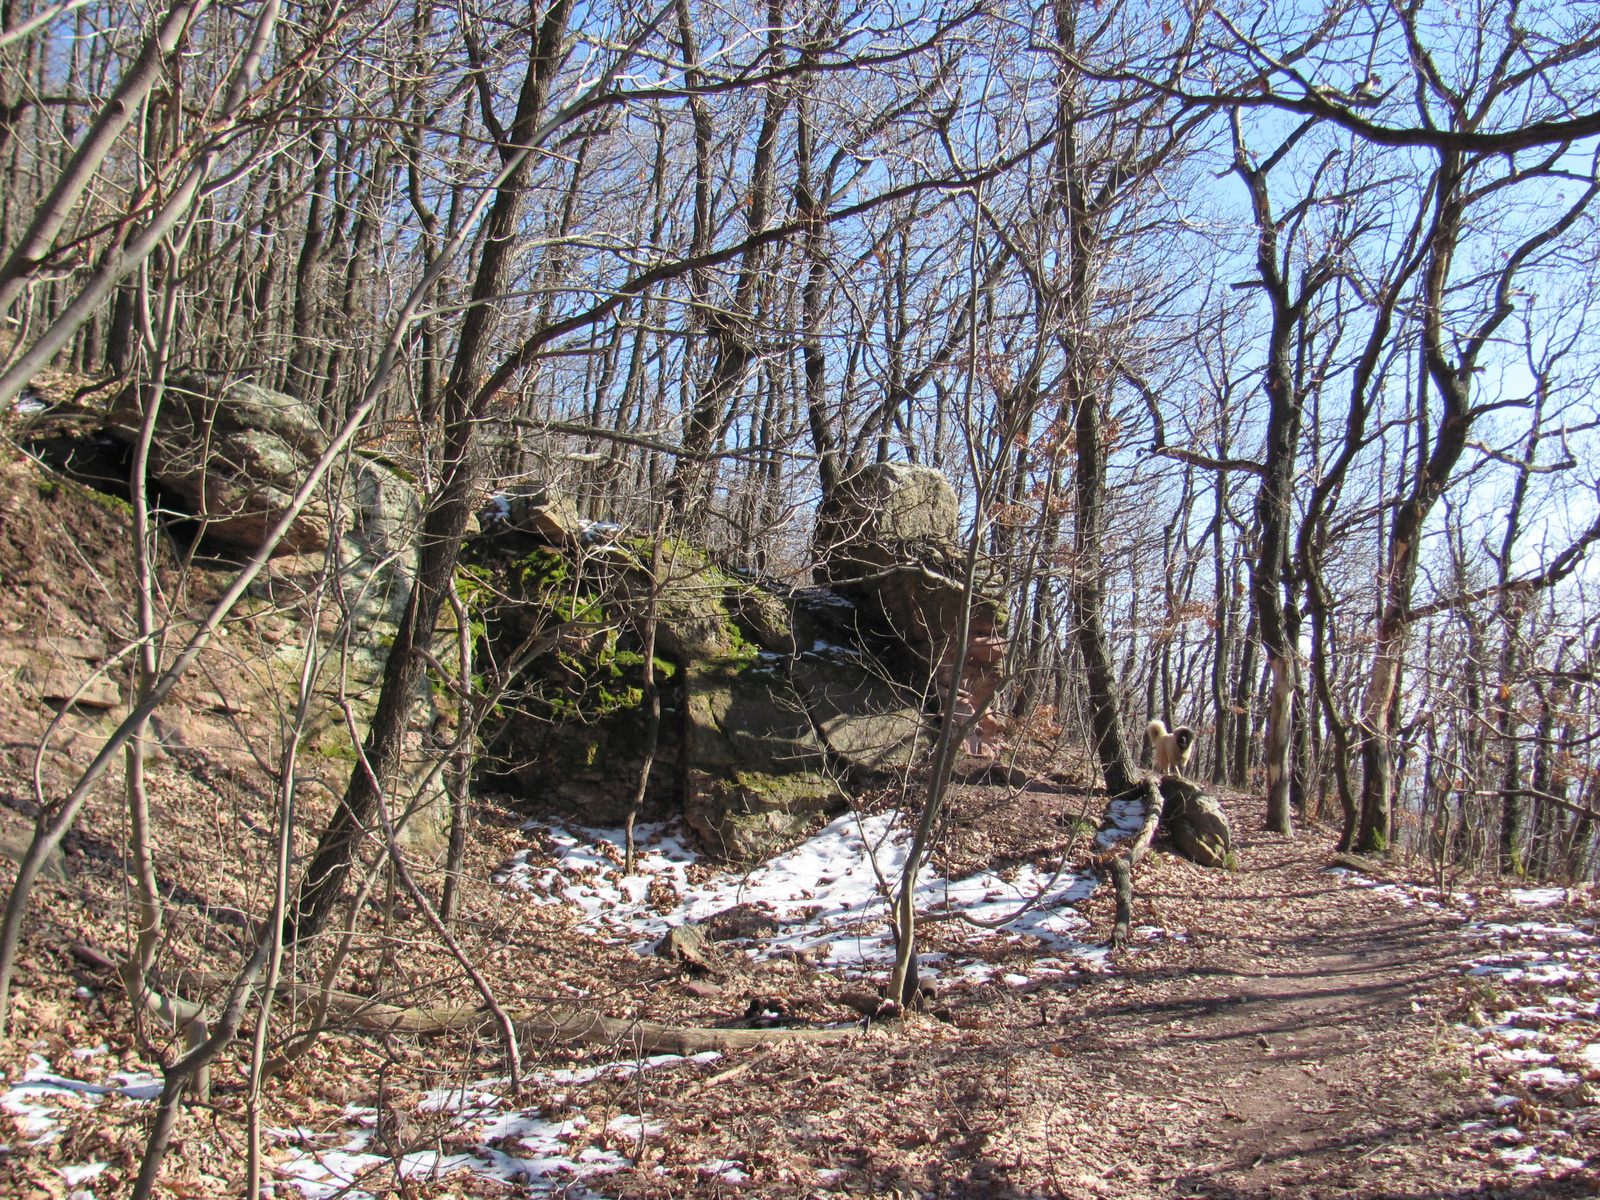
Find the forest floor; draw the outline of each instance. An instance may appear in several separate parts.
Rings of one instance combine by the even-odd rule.
[[[1139,875],[1136,914],[1143,936],[1104,971],[1012,989],[978,988],[961,1009],[977,1028],[957,1032],[918,1017],[905,1029],[847,1050],[768,1050],[739,1084],[696,1096],[702,1153],[766,1169],[730,1192],[807,1195],[805,1162],[847,1165],[836,1186],[879,1193],[1143,1197],[1540,1197],[1596,1194],[1597,1111],[1581,1078],[1600,1078],[1588,1049],[1596,1035],[1589,909],[1531,912],[1517,900],[1565,904],[1561,891],[1455,895],[1447,906],[1418,886],[1363,886],[1327,869],[1333,847],[1316,832],[1292,840],[1252,831],[1255,804],[1234,799],[1238,870],[1211,873],[1164,854]],[[607,1195],[669,1194],[665,1179],[637,1169],[606,1181]],[[1110,922],[1110,898],[1102,888],[1082,906],[1102,936]],[[1484,956],[1486,938],[1510,954]]]
[[[1597,1194],[1600,1115],[1585,1079],[1600,1079],[1592,909],[1561,891],[1454,894],[1447,905],[1418,885],[1383,885],[1329,871],[1329,841],[1315,832],[1291,840],[1250,831],[1255,805],[1232,801],[1239,869],[1210,872],[1157,853],[1137,875],[1136,938],[1126,951],[1041,977],[1019,952],[992,982],[957,981],[940,995],[951,1021],[915,1013],[839,1047],[784,1044],[684,1058],[530,1045],[536,1106],[506,1096],[493,1048],[438,1040],[423,1049],[428,1061],[456,1060],[443,1074],[396,1056],[389,1097],[417,1124],[399,1175],[371,1142],[372,1060],[336,1037],[273,1104],[279,1197],[569,1195],[574,1197],[887,1195],[1105,1197],[1547,1197]],[[42,1092],[13,1089],[19,1121],[0,1169],[32,1197],[110,1197],[134,1166],[146,1103],[127,1052],[113,1082],[134,1085],[114,1110],[93,1096],[60,1101],[54,1142],[29,1148]],[[748,996],[778,990],[824,1018],[825,999],[804,1003],[804,982],[762,974],[709,987],[655,959],[625,977],[602,962],[566,963],[613,1015],[623,994],[648,998],[630,1014],[688,1025],[733,1025]],[[71,1013],[73,982],[40,960],[68,958],[36,953],[28,1023],[34,1078],[95,1078],[86,1047],[132,1047],[117,1021]],[[238,1116],[238,1090],[220,1082],[214,1110],[192,1107],[168,1168],[176,1196],[238,1194],[224,1119]],[[1079,903],[1093,937],[1109,931],[1111,899],[1103,886]],[[69,1160],[92,1157],[111,1166],[75,1190]],[[809,981],[823,998],[843,985],[825,972]]]
[[[1445,897],[1404,873],[1382,882],[1330,870],[1332,837],[1315,828],[1291,840],[1261,833],[1259,799],[1222,794],[1235,830],[1236,870],[1205,870],[1161,850],[1138,869],[1132,941],[1109,954],[1110,889],[1068,872],[1021,927],[975,933],[955,921],[928,926],[924,970],[939,976],[935,1011],[866,1029],[842,1045],[783,1043],[680,1057],[528,1039],[525,1093],[513,1097],[492,1036],[382,1037],[339,1023],[263,1093],[270,1191],[281,1200],[547,1195],[589,1197],[892,1195],[1102,1197],[1556,1197],[1600,1194],[1600,958],[1588,894],[1463,880]],[[644,875],[620,880],[614,834],[535,819],[503,797],[483,797],[463,894],[462,944],[508,1008],[528,1014],[559,1006],[688,1028],[747,1026],[746,1012],[778,1011],[814,1027],[851,1028],[849,996],[882,981],[887,950],[873,871],[858,856],[873,830],[893,867],[893,797],[886,794],[760,871],[729,873],[699,857],[671,827],[654,829]],[[12,1038],[0,1050],[0,1195],[85,1200],[123,1195],[136,1168],[168,1035],[134,1023],[114,975],[94,963],[126,946],[131,914],[118,776],[114,770],[37,890],[20,959]],[[150,768],[159,872],[171,905],[163,964],[226,971],[245,950],[264,900],[273,796],[258,764],[274,761],[269,695],[217,696],[245,675],[216,675],[173,704],[171,746]],[[118,561],[122,515],[35,480],[24,462],[0,464],[0,664],[29,663],[75,639],[116,638],[128,585]],[[976,765],[957,788],[930,911],[992,912],[1083,857],[1082,814],[1096,810],[1066,765],[1038,760],[1010,787]],[[389,896],[357,925],[341,987],[377,1002],[474,1004],[474,990],[411,907]],[[210,1103],[188,1106],[163,1169],[164,1196],[241,1195],[244,1047],[217,1064]],[[36,747],[53,713],[23,668],[0,670],[0,846],[12,854],[32,823]],[[709,979],[649,953],[664,926],[732,910],[754,923],[744,938],[716,944],[723,970]],[[60,796],[117,718],[114,710],[64,721],[37,765],[40,795]],[[240,622],[227,652],[247,657],[257,630]],[[307,800],[303,853],[326,810]],[[291,1034],[304,1015],[285,1011],[273,1037]]]

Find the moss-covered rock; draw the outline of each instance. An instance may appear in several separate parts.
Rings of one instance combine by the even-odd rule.
[[[328,442],[311,406],[293,397],[247,382],[187,376],[173,379],[163,397],[150,457],[150,475],[183,500],[192,514],[205,522],[207,536],[252,552],[287,509],[308,468]],[[325,493],[312,501],[294,520],[281,543],[279,553],[307,553],[323,549],[329,542],[335,512]],[[140,422],[140,394],[131,390],[107,421],[107,431],[130,445],[137,439]]]
[[[474,611],[498,663],[517,647],[540,646],[484,735],[493,759],[484,770],[537,806],[563,810],[593,824],[621,821],[636,792],[649,732],[643,701],[645,622],[653,609],[662,714],[646,800],[647,815],[679,807],[711,851],[746,862],[766,856],[845,803],[848,781],[905,764],[924,724],[917,691],[902,694],[870,657],[814,633],[814,621],[796,619],[797,597],[723,568],[702,550],[678,541],[639,540],[561,548],[509,526],[490,535],[469,552]]]
[[[772,775],[744,772],[722,775],[690,771],[690,796],[685,806],[686,818],[712,852],[738,862],[761,861],[806,832],[820,814],[841,810],[847,798],[838,786],[820,774],[805,772]]]
[[[764,653],[753,658],[716,660],[693,664],[685,671],[686,774],[684,808],[687,818],[716,852],[745,862],[768,856],[820,817],[840,811],[847,799],[842,783],[905,764],[924,726],[922,712],[888,681],[857,664],[810,653],[791,660]]]
[[[681,663],[753,653],[740,632],[728,602],[741,586],[739,581],[716,565],[705,552],[678,540],[668,540],[661,549],[658,578],[653,581],[657,618],[656,641],[659,652]],[[627,572],[623,583],[635,609],[647,605],[651,596],[653,547],[643,541],[631,545],[637,566]]]

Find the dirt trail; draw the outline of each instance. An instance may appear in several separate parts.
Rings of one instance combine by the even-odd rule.
[[[1132,1195],[1438,1197],[1474,1193],[1524,1197],[1590,1194],[1576,1185],[1520,1180],[1463,1146],[1456,1127],[1486,1107],[1480,1080],[1469,1083],[1466,1056],[1442,1037],[1436,985],[1452,978],[1467,949],[1457,935],[1461,919],[1388,893],[1348,886],[1328,871],[1325,842],[1258,836],[1240,839],[1241,870],[1193,896],[1194,871],[1169,864],[1140,881],[1146,920],[1186,925],[1189,940],[1162,952],[1129,955],[1118,975],[1082,986],[1053,1021],[1071,1030],[1062,1045],[1076,1067],[1073,1094],[1101,1092],[1107,1102],[1073,1140],[1082,1147],[1101,1140],[1100,1159],[1130,1164],[1121,1181],[1066,1171],[1055,1180],[1098,1193]]]

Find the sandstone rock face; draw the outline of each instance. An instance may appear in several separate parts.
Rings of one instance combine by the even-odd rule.
[[[276,718],[293,705],[310,634],[310,613],[317,611],[316,653],[328,659],[318,675],[303,747],[307,771],[334,792],[341,791],[358,761],[358,747],[377,702],[387,656],[411,591],[422,506],[404,471],[357,451],[341,458],[235,611],[253,651],[236,656],[226,685],[181,684],[174,698],[197,712],[248,725]],[[192,514],[207,541],[239,553],[254,553],[329,442],[312,406],[253,384],[190,376],[174,379],[162,399],[148,471],[165,506]],[[442,848],[449,815],[443,776],[434,771],[439,739],[433,729],[448,719],[453,699],[421,680],[403,754],[403,777],[393,785],[393,808],[403,842],[423,855]],[[141,424],[137,394],[125,393],[113,411],[75,410],[70,434],[55,430],[36,442],[36,452],[70,476],[110,494],[126,496],[129,457]],[[62,707],[90,672],[83,662],[102,659],[106,648],[96,640],[55,638],[25,663],[46,703]],[[125,710],[116,682],[101,679],[71,702],[74,713],[113,716]],[[455,660],[453,632],[442,628],[434,650],[448,670]],[[284,709],[237,704],[240,695],[285,696]],[[147,742],[147,755],[160,756],[168,740],[157,735]],[[344,703],[355,717],[354,737],[345,719]],[[17,658],[17,648],[0,648],[0,657]],[[98,429],[85,426],[90,416],[104,422]],[[174,522],[174,531],[183,537],[186,522]]]
[[[151,450],[149,472],[152,479],[177,497],[203,527],[204,537],[245,553],[253,552],[287,510],[294,494],[329,441],[310,404],[244,380],[226,383],[193,377],[174,379],[163,397]],[[326,484],[296,518],[274,553],[280,556],[323,552],[337,533],[354,545],[343,549],[349,556],[391,562],[398,553],[409,570],[410,540],[420,513],[414,490],[395,469],[357,453],[330,472]],[[127,447],[137,443],[140,416],[135,405],[112,412],[105,431]]]
[[[733,860],[752,861],[766,856],[845,803],[844,782],[853,775],[874,773],[905,761],[925,723],[914,695],[904,695],[874,663],[818,634],[799,601],[719,568],[703,552],[677,542],[664,544],[652,582],[653,546],[642,542],[560,549],[538,534],[509,526],[475,546],[473,558],[495,578],[484,620],[494,645],[542,644],[549,649],[530,667],[498,728],[486,733],[499,762],[489,770],[535,803],[565,809],[588,823],[620,823],[633,800],[648,738],[640,636],[654,595],[658,684],[663,712],[646,797],[648,815],[681,811],[709,849]],[[579,677],[589,682],[581,696],[572,689]]]
[[[960,533],[960,519],[957,498],[947,478],[936,469],[891,462],[869,465],[843,483],[838,511],[832,515],[831,528],[823,535],[830,546],[856,548],[869,561],[876,559],[881,566],[906,558],[949,558],[956,555]]]
[[[501,517],[511,529],[530,534],[556,546],[574,546],[579,543],[584,525],[573,499],[543,484],[531,484],[509,489],[499,500],[503,510]]]
[[[173,380],[163,398],[150,455],[150,476],[181,497],[191,513],[205,523],[206,535],[218,541],[251,552],[286,510],[306,471],[328,442],[310,406],[294,398],[241,380],[223,385],[188,377]],[[332,518],[327,500],[319,497],[300,514],[283,539],[280,553],[305,553],[321,550],[328,544]],[[137,410],[115,413],[107,430],[130,446],[136,442],[140,424]]]
[[[845,482],[818,530],[818,581],[859,606],[869,630],[897,641],[908,651],[913,669],[929,675],[941,700],[955,687],[958,718],[968,719],[987,704],[999,686],[1006,647],[1003,606],[980,590],[971,600],[967,646],[959,664],[957,643],[964,606],[964,550],[960,543],[960,512],[954,491],[940,471],[893,462],[870,465]],[[1000,728],[997,718],[987,712],[973,730],[967,749],[978,754],[990,753],[989,737]]]
[[[296,611],[320,584],[330,546],[334,547],[336,593],[322,601],[321,653],[336,647],[336,662],[321,673],[306,745],[329,786],[339,789],[359,758],[340,704],[347,702],[357,721],[356,740],[362,737],[375,706],[390,645],[411,592],[421,507],[415,490],[398,470],[364,455],[352,454],[331,471],[324,486],[294,521],[276,552],[274,566],[253,585],[242,614]],[[206,539],[251,554],[281,517],[328,440],[311,405],[252,383],[185,377],[174,381],[163,398],[151,452],[150,475],[201,521]],[[402,840],[419,852],[430,853],[442,846],[449,813],[441,776],[433,773],[428,731],[441,716],[426,680],[419,687],[414,721],[403,756],[405,773],[397,788],[395,816],[410,810],[401,827]],[[293,694],[306,644],[302,635],[280,640],[261,667],[260,687]],[[129,446],[138,438],[138,413],[114,412],[106,431]],[[438,649],[441,660],[451,661],[452,640],[444,636]]]
[[[20,684],[31,685],[45,705],[58,710],[69,707],[80,713],[120,712],[123,701],[122,691],[115,679],[99,668],[107,653],[107,647],[101,639],[46,636],[0,645],[0,666],[11,672]]]

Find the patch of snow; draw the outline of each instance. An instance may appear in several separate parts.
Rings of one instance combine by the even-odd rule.
[[[1138,833],[1142,827],[1146,816],[1146,807],[1143,798],[1112,800],[1107,808],[1106,815],[1114,827],[1100,831],[1096,838],[1096,848],[1102,851]]]
[[[417,1111],[430,1112],[446,1111],[475,1114],[492,1111],[500,1106],[501,1100],[490,1093],[475,1091],[470,1088],[443,1088],[430,1090],[417,1105]]]
[[[1549,1063],[1555,1060],[1556,1055],[1529,1048],[1518,1048],[1503,1052],[1502,1056],[1505,1060],[1536,1063]]]
[[[717,1159],[700,1165],[698,1169],[702,1174],[719,1177],[733,1183],[740,1183],[749,1179],[748,1173],[742,1169],[742,1162],[738,1160]]]
[[[1464,915],[1460,935],[1472,955],[1457,965],[1462,974],[1482,980],[1496,997],[1480,1006],[1496,1013],[1494,1024],[1456,1026],[1476,1043],[1472,1055],[1492,1077],[1483,1080],[1490,1102],[1507,1122],[1536,1096],[1538,1105],[1565,1109],[1569,1115],[1591,1111],[1592,1093],[1583,1078],[1600,1071],[1600,1005],[1595,988],[1600,982],[1600,945],[1596,944],[1594,918],[1575,914],[1569,923],[1545,914],[1529,921],[1504,912],[1508,904],[1526,908],[1551,908],[1577,902],[1575,896],[1562,888],[1527,888],[1452,898],[1462,913],[1490,908],[1491,916],[1476,919]],[[1501,1166],[1518,1175],[1562,1177],[1583,1165],[1583,1160],[1566,1158],[1551,1146],[1548,1127],[1535,1127],[1526,1134],[1510,1125],[1491,1131],[1500,1148],[1495,1154]]]
[[[32,1064],[17,1082],[0,1094],[0,1108],[16,1117],[19,1131],[34,1145],[47,1145],[58,1138],[58,1114],[69,1108],[100,1104],[109,1098],[140,1102],[160,1095],[162,1083],[153,1076],[116,1073],[111,1078],[124,1081],[118,1086],[95,1084],[64,1077],[51,1070],[49,1062],[38,1054],[31,1054]]]
[[[584,545],[589,546],[614,542],[620,537],[625,529],[621,524],[579,519],[580,540]]]
[[[659,1135],[664,1129],[662,1122],[650,1120],[641,1116],[625,1115],[614,1119],[607,1124],[608,1131],[625,1135],[631,1139]]]
[[[1519,1076],[1520,1081],[1530,1086],[1545,1087],[1556,1089],[1574,1086],[1581,1082],[1579,1077],[1556,1067],[1545,1066],[1523,1071]]]
[[[1389,895],[1399,900],[1403,906],[1411,907],[1418,903],[1421,894],[1430,890],[1378,880],[1346,867],[1335,866],[1325,868],[1326,873],[1335,875],[1348,884],[1381,894]]]
[[[500,523],[509,522],[511,510],[509,496],[503,492],[496,492],[491,494],[486,498],[487,506],[479,515],[480,523],[495,522]]]
[[[468,1132],[477,1143],[473,1152],[441,1155],[433,1150],[406,1154],[399,1169],[407,1180],[433,1179],[454,1171],[525,1188],[528,1195],[559,1195],[570,1200],[585,1200],[596,1195],[575,1181],[630,1166],[632,1160],[620,1153],[588,1145],[575,1153],[571,1145],[591,1124],[580,1112],[560,1121],[547,1118],[540,1108],[510,1110],[506,1098],[491,1090],[510,1081],[499,1077],[427,1092],[417,1110],[446,1114],[451,1128]],[[388,1191],[385,1170],[392,1158],[368,1151],[377,1110],[351,1104],[345,1106],[346,1129],[319,1133],[302,1128],[268,1130],[270,1136],[302,1151],[275,1168],[284,1183],[297,1189],[306,1200],[327,1200],[337,1194],[356,1200],[371,1200],[372,1194],[358,1185],[371,1181],[375,1192]],[[528,1084],[577,1086],[608,1075],[624,1076],[644,1070],[717,1061],[722,1055],[709,1051],[692,1056],[657,1055],[637,1061],[529,1073]],[[622,1116],[610,1122],[607,1130],[633,1141],[662,1132],[661,1124],[646,1117]],[[317,1148],[313,1139],[346,1139],[337,1148]],[[515,1141],[515,1154],[503,1148],[507,1141]]]
[[[801,604],[812,609],[825,609],[829,608],[852,612],[856,609],[854,604],[830,589],[818,587],[796,589],[792,594],[794,599]]]
[[[622,877],[623,832],[532,822],[525,826],[539,846],[520,853],[493,875],[496,884],[521,891],[536,903],[567,905],[581,913],[578,927],[614,943],[625,942],[644,955],[674,926],[700,921],[739,904],[749,905],[771,917],[779,929],[746,949],[753,960],[799,954],[853,977],[888,968],[893,956],[884,887],[893,888],[905,859],[909,831],[890,814],[861,818],[846,813],[796,848],[747,872],[723,871],[706,877],[702,866],[691,883],[690,869],[699,861],[675,826],[639,825],[636,875]],[[997,874],[988,871],[954,881],[927,867],[919,879],[918,904],[924,911],[959,912],[987,922],[1009,915],[1038,894],[1051,876],[1030,863]],[[1004,928],[1007,934],[1031,937],[1041,949],[1095,963],[1104,962],[1106,949],[1077,940],[1088,923],[1073,908],[1097,886],[1093,877],[1062,873],[1040,903]],[[991,938],[994,932],[951,921],[937,926],[940,942],[953,946],[939,963],[942,975],[974,977],[972,955],[961,955],[959,945]],[[655,907],[665,888],[679,901],[666,913]]]
[[[1564,888],[1514,888],[1509,890],[1508,896],[1514,903],[1530,907],[1550,907],[1562,904],[1566,901],[1567,894]]]

